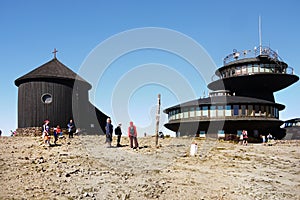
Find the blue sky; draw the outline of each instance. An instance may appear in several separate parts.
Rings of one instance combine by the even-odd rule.
[[[258,15],[262,16],[262,38],[263,44],[277,50],[284,61],[294,68],[296,74],[300,75],[300,62],[299,51],[300,39],[299,12],[300,4],[297,0],[281,1],[264,1],[254,0],[243,3],[239,1],[184,1],[172,0],[160,1],[156,0],[150,1],[129,0],[125,1],[79,1],[73,0],[55,1],[46,1],[30,0],[26,1],[2,0],[0,4],[0,64],[2,72],[0,82],[1,99],[0,110],[0,128],[6,134],[17,127],[17,88],[14,84],[14,80],[53,58],[52,52],[54,48],[58,49],[57,58],[75,72],[79,72],[88,56],[100,43],[115,35],[128,30],[146,27],[158,27],[177,31],[191,38],[202,46],[218,67],[222,65],[222,59],[234,50],[251,49],[259,44],[258,33]],[[106,113],[112,116],[111,100],[103,95],[103,90],[111,90],[122,74],[135,68],[150,63],[157,63],[170,67],[187,78],[197,97],[202,96],[207,90],[205,81],[194,73],[192,67],[184,60],[173,54],[163,51],[146,49],[136,52],[132,52],[117,59],[106,72],[97,85],[93,85],[95,92],[94,104]],[[132,92],[132,97],[128,101],[129,116],[142,127],[152,125],[157,93],[162,93],[162,107],[165,108],[179,103],[176,94],[164,87],[156,84],[143,86]],[[286,109],[279,114],[283,120],[300,116],[299,93],[300,82],[297,83],[275,94],[276,102],[286,104]],[[120,66],[126,66],[120,71]],[[190,99],[194,99],[193,95]]]

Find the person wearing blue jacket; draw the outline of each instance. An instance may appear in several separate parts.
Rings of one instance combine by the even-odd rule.
[[[109,118],[107,118],[107,122],[105,127],[106,133],[106,142],[108,146],[106,147],[111,147],[112,139],[113,129],[113,125],[111,123],[111,119]]]

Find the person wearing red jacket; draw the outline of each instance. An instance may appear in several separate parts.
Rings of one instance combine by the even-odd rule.
[[[128,134],[130,141],[130,148],[136,149],[140,146],[138,146],[137,136],[137,132],[136,127],[133,123],[131,120],[130,125],[128,128]],[[133,145],[133,141],[134,143],[134,148]]]

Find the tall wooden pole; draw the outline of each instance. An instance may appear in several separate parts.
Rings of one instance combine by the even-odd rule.
[[[156,140],[156,146],[158,146],[158,141],[159,127],[160,113],[160,107],[161,101],[160,103],[161,99],[160,101],[161,96],[162,95],[158,94],[158,103],[157,107],[156,120],[156,138],[155,136]]]

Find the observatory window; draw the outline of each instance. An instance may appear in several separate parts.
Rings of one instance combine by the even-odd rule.
[[[279,116],[279,113],[277,108],[274,108],[275,119],[276,118],[280,117]]]
[[[234,116],[240,115],[239,114],[239,106],[237,105],[233,105],[233,110],[234,114],[233,112]]]
[[[236,67],[236,73],[237,75],[241,75],[241,67]]]
[[[224,130],[218,130],[218,137],[225,137],[225,133]]]
[[[225,116],[231,116],[231,105],[226,105]]]
[[[266,111],[265,106],[262,105],[261,108],[261,114],[262,116],[266,116]]]
[[[246,105],[241,105],[241,110],[242,114],[241,112],[242,116],[244,116],[246,115]]]
[[[200,131],[200,132],[199,136],[203,138],[204,136],[205,138],[206,133],[205,135],[205,131]]]
[[[265,72],[270,73],[271,72],[270,67],[270,65],[269,64],[265,64]]]
[[[237,130],[237,135],[239,138],[241,134],[242,136],[242,130]]]
[[[184,118],[188,118],[189,117],[188,112],[188,108],[184,108],[183,117]]]
[[[260,116],[260,106],[259,105],[255,105],[254,108],[255,112],[255,116]]]
[[[172,118],[172,111],[168,113],[168,117],[170,121]]]
[[[46,104],[50,104],[52,101],[52,95],[48,93],[44,94],[43,94],[41,98],[42,102]]]
[[[235,69],[232,69],[232,76],[234,76],[236,72],[235,73]]]
[[[247,66],[245,65],[246,66],[242,66],[242,74],[247,74]]]
[[[175,113],[176,115],[175,110],[174,110],[172,111],[171,112],[171,116],[172,114],[171,119],[174,120],[175,118]]]
[[[210,117],[216,117],[216,106],[211,106],[210,109]]]
[[[274,117],[274,107],[270,107],[271,113],[271,117]]]
[[[179,114],[179,119],[182,119],[183,117],[183,113],[179,113],[178,116]]]
[[[192,107],[190,109],[190,117],[195,117],[195,109],[196,108]]]
[[[252,64],[248,64],[247,71],[248,69],[248,73],[252,73]]]
[[[271,73],[275,73],[275,67],[276,65],[275,64],[271,64],[270,67]]]
[[[203,111],[202,115],[203,113],[203,117],[208,117],[208,106],[204,106],[202,109],[202,113]]]
[[[258,64],[254,64],[253,71],[254,73],[258,73],[259,72],[259,68]]]
[[[225,78],[226,76],[226,72],[224,70],[222,73],[222,78]]]
[[[270,117],[269,114],[269,106],[265,106],[266,117]]]
[[[224,106],[217,106],[217,110],[218,108],[217,113],[218,118],[219,117],[223,117],[224,115]]]
[[[252,105],[248,105],[248,114],[249,116],[253,116],[253,106]]]
[[[196,116],[201,116],[201,112],[200,107],[196,107]]]
[[[260,65],[260,72],[265,72],[265,66],[262,62]]]
[[[178,115],[179,111],[178,109],[176,110],[175,111],[175,119],[179,119],[179,113]]]

